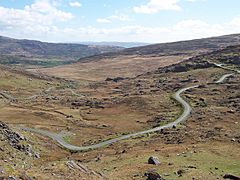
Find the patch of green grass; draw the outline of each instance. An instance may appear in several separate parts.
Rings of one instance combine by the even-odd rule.
[[[64,136],[62,137],[65,142],[70,143],[71,143],[71,136]]]
[[[216,176],[220,177],[225,174],[228,173],[232,174],[239,175],[240,163],[238,160],[234,159],[229,155],[227,153],[224,155],[215,154],[211,152],[203,152],[194,154],[189,154],[185,155],[188,157],[181,156],[174,156],[170,158],[171,162],[173,162],[174,166],[179,168],[175,168],[177,169],[182,169],[186,170],[186,175],[182,174],[184,176],[178,179],[185,179],[188,177],[201,174],[202,177],[209,177],[211,173],[211,176]],[[185,166],[191,166],[189,165],[196,166],[197,169],[190,169]]]
[[[0,87],[5,87],[3,86],[18,88],[38,89],[46,86],[46,82],[43,80],[35,79],[31,79],[25,76],[23,76],[16,74],[11,74],[10,76],[4,77],[0,77]]]
[[[74,62],[76,61],[70,60],[57,59],[51,58],[48,59],[44,58],[35,58],[29,59],[31,58],[25,58],[17,56],[3,56],[3,54],[0,58],[0,64],[9,65],[25,65],[23,66],[29,65],[27,66],[32,65],[46,67],[46,68],[50,67],[54,67],[56,66],[69,64]]]
[[[176,116],[178,117],[179,116],[184,112],[184,106],[183,108],[182,104],[179,103],[175,98],[175,94],[174,94],[170,96],[170,100],[180,108],[180,110],[177,114]]]
[[[114,171],[113,167],[122,168],[127,168],[133,166],[143,167],[141,171],[137,172],[142,174],[151,168],[143,166],[147,166],[147,161],[150,156],[155,156],[159,158],[161,162],[161,166],[152,166],[152,170],[153,168],[167,180],[173,180],[177,179],[180,180],[191,179],[194,177],[197,179],[214,179],[221,178],[224,174],[228,173],[233,174],[239,176],[240,161],[231,157],[231,155],[226,153],[225,155],[220,154],[216,154],[212,152],[207,152],[191,153],[189,152],[184,155],[176,156],[178,155],[173,154],[168,157],[162,155],[156,152],[152,154],[152,152],[146,153],[142,154],[139,154],[139,156],[129,157],[125,157],[118,161],[110,161],[113,163],[107,163],[105,167],[109,172]],[[181,169],[185,172],[180,177],[174,173]],[[89,163],[90,166],[95,166],[95,164]],[[196,168],[189,168],[190,166],[197,167]],[[165,176],[162,174],[169,174],[169,176]],[[173,165],[168,165],[169,162]]]

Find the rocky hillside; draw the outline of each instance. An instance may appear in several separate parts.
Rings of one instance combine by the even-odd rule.
[[[1,55],[0,62],[2,64],[24,64],[43,65],[49,63],[53,65],[58,63],[62,61],[70,61],[85,57],[108,52],[117,51],[123,49],[120,47],[111,46],[85,45],[80,44],[60,43],[49,43],[37,41],[29,40],[19,40],[0,36],[0,57]]]
[[[187,60],[183,62],[178,63],[173,65],[167,66],[163,68],[159,68],[157,72],[163,73],[174,72],[185,72],[191,70],[197,69],[201,69],[213,67],[216,66],[211,62],[226,64],[233,66],[240,66],[240,45],[235,45],[237,46],[230,46],[226,48],[208,53],[194,57],[190,58]]]
[[[224,49],[217,51],[211,53],[203,57],[206,59],[207,59],[218,61],[221,63],[230,64],[232,64],[240,66],[240,45],[236,46],[230,46]]]

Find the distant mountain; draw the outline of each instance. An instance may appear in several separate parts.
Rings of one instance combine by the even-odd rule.
[[[69,61],[73,61],[81,58],[95,55],[108,52],[114,52],[124,49],[119,47],[104,45],[85,45],[81,44],[61,43],[50,43],[31,40],[21,40],[0,36],[0,64],[23,64],[38,65],[42,65],[53,64],[51,65],[63,64]]]
[[[240,34],[231,34],[233,35],[229,35],[214,37],[199,39],[185,41],[181,41],[168,43],[155,44],[144,46],[129,48],[127,48],[117,52],[114,52],[106,53],[90,57],[79,59],[79,62],[92,61],[94,61],[109,58],[114,58],[120,56],[150,56],[154,57],[165,56],[173,55],[176,56],[183,55],[187,55],[192,56],[211,51],[214,51],[229,46],[236,45],[240,44]]]
[[[129,48],[143,46],[149,45],[151,43],[137,42],[80,42],[80,44],[91,45],[98,45],[113,46],[117,46],[127,48]]]

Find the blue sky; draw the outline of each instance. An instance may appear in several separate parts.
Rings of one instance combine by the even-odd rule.
[[[240,33],[240,0],[20,0],[0,0],[0,35],[8,36],[16,38],[23,38],[54,42],[70,42],[93,41],[136,41],[156,43],[198,38],[221,35],[225,34]]]

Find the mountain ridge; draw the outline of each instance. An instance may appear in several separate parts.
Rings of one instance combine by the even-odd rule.
[[[155,56],[176,55],[180,55],[191,54],[197,51],[203,52],[214,51],[229,46],[236,45],[240,44],[240,34],[229,34],[231,35],[226,35],[197,39],[181,41],[164,43],[152,44],[145,46],[144,46],[129,48],[124,49],[116,53],[114,52],[104,53],[100,55],[95,56],[91,56],[84,58],[79,59],[78,62],[83,61],[81,62],[87,61],[92,59],[90,58],[96,58],[100,59],[113,57],[121,55],[129,55],[150,56]]]
[[[137,42],[125,42],[111,41],[107,41],[95,42],[88,41],[84,42],[79,42],[80,44],[93,45],[101,45],[114,46],[118,46],[126,48],[130,48],[135,47],[144,46],[152,44],[153,43]]]
[[[1,56],[0,63],[5,64],[29,64],[33,63],[37,64],[42,62],[55,61],[73,61],[85,57],[112,51],[118,51],[122,49],[122,47],[106,46],[95,46],[78,44],[64,43],[55,43],[43,42],[34,40],[20,39],[21,40],[2,36],[0,36],[0,54]]]

